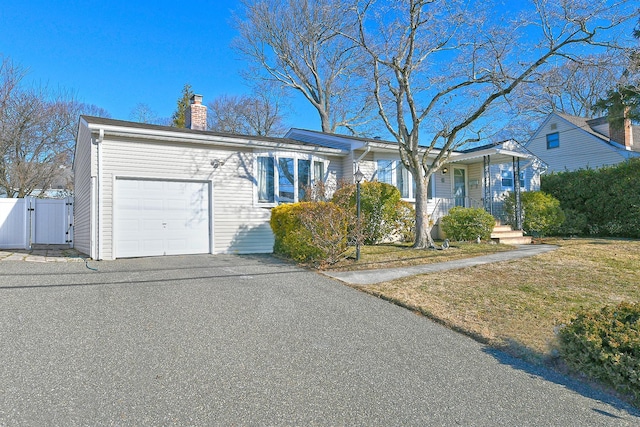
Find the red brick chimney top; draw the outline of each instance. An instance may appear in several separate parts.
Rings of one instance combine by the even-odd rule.
[[[202,105],[203,96],[195,94],[190,98],[190,104],[187,108],[187,110],[185,113],[185,127],[189,129],[200,130],[206,130],[207,126],[207,107],[204,105]]]

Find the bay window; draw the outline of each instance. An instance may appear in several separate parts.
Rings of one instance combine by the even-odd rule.
[[[261,155],[257,157],[256,185],[257,189],[257,200],[259,204],[293,203],[304,199],[305,193],[314,182],[324,180],[325,163],[320,160],[313,160],[308,157],[302,158],[298,155],[285,156]]]

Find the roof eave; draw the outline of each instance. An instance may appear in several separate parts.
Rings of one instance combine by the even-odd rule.
[[[129,137],[142,140],[159,140],[169,142],[214,145],[226,147],[234,147],[276,149],[310,152],[341,156],[349,154],[349,150],[340,149],[291,143],[286,140],[279,141],[269,141],[249,138],[244,136],[228,136],[194,133],[189,132],[169,131],[150,129],[141,129],[115,125],[91,123],[87,123],[88,128],[93,132],[98,132],[101,128],[106,135],[124,137]]]

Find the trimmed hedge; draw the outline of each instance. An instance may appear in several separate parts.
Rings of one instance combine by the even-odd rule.
[[[554,173],[549,175],[543,175],[541,181],[541,190],[552,195],[560,201],[560,205],[567,217],[565,222],[558,232],[564,234],[610,236],[640,238],[640,159],[632,159],[614,166],[597,169],[585,169],[569,172]]]
[[[481,208],[473,208],[455,207],[450,210],[448,214],[441,219],[443,230],[450,239],[461,241],[470,241],[475,240],[479,237],[483,240],[489,240],[495,224],[495,220],[492,215]]]
[[[633,396],[636,402],[640,404],[640,303],[631,304],[627,303],[622,303],[615,307],[606,307],[598,311],[582,311],[567,325],[559,330],[559,350],[562,357],[571,368],[610,385],[621,392]]]

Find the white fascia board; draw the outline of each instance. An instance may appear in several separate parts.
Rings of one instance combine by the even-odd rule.
[[[466,153],[453,153],[448,160],[449,163],[461,162],[478,158],[486,156],[501,157],[508,157],[512,158],[514,157],[522,159],[531,159],[535,157],[531,154],[513,151],[509,150],[491,148],[489,149],[483,150]]]
[[[392,152],[396,153],[399,152],[399,148],[398,144],[392,143],[386,143],[374,142],[372,141],[367,144],[373,152]],[[425,147],[418,147],[419,155],[424,155],[428,150],[429,152],[428,158],[434,158],[440,153],[440,149],[433,149],[429,150]],[[366,148],[364,146],[359,148]],[[454,151],[452,154],[456,154]]]
[[[183,133],[182,134],[170,131],[143,129],[101,124],[88,124],[89,129],[93,132],[97,132],[103,128],[105,135],[125,137],[148,140],[158,140],[170,142],[225,146],[233,147],[256,148],[265,148],[319,153],[339,156],[348,154],[349,150],[344,150],[324,147],[293,144],[282,142],[256,140],[243,137],[233,137],[214,135]]]

